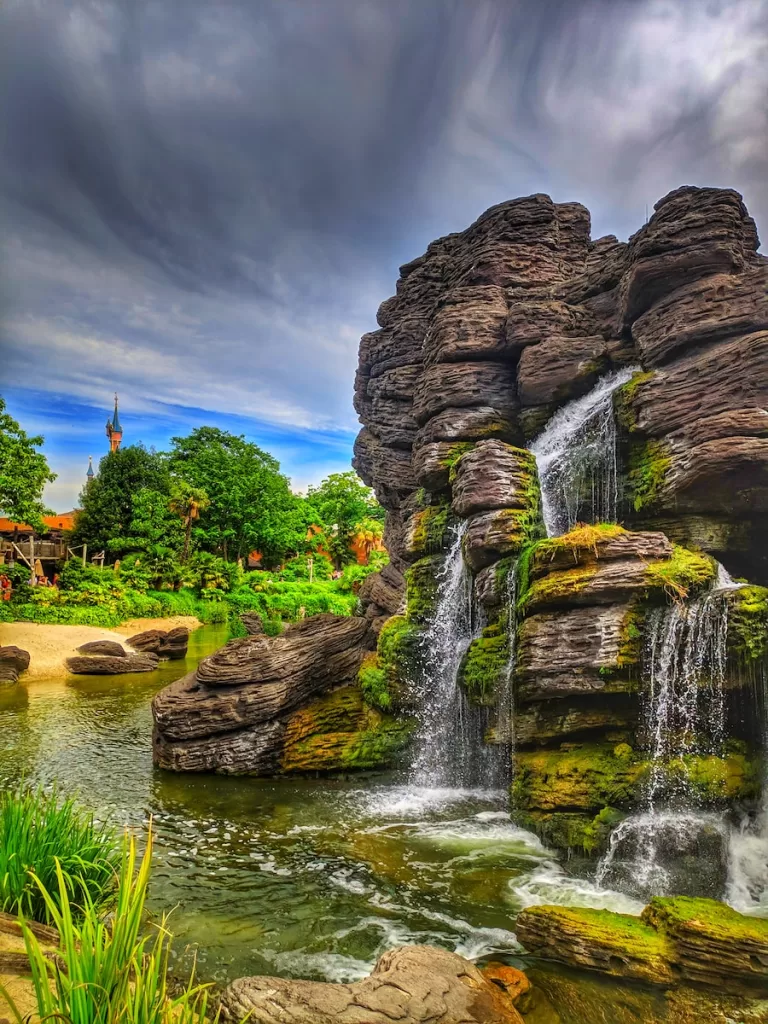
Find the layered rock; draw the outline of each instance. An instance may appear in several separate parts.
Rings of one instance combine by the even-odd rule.
[[[85,656],[102,655],[112,657],[125,657],[127,653],[122,645],[116,641],[104,640],[98,640],[86,643],[77,648],[78,653]]]
[[[376,642],[371,618],[317,615],[290,627],[276,637],[256,635],[231,641],[199,664],[197,670],[169,685],[155,697],[152,708],[155,721],[154,759],[157,766],[178,771],[213,771],[225,774],[272,774],[382,768],[392,763],[407,740],[411,723],[393,718],[366,696],[357,679],[363,660]]]
[[[68,658],[66,664],[69,672],[76,675],[112,675],[150,672],[157,670],[159,658],[153,653],[135,654],[127,654],[123,652],[120,656],[96,655],[75,656]]]
[[[18,681],[19,675],[29,668],[30,660],[30,653],[13,645],[0,648],[0,687],[15,685]]]
[[[136,650],[157,655],[160,658],[173,660],[185,658],[187,652],[189,637],[189,630],[185,627],[177,627],[168,631],[157,629],[148,630],[127,639],[127,644]]]
[[[469,961],[454,953],[425,946],[406,946],[390,950],[379,959],[369,977],[351,984],[333,984],[280,978],[258,977],[236,979],[222,992],[221,1005],[224,1017],[232,1022],[250,1018],[263,1024],[283,1024],[288,1020],[305,1024],[390,1024],[394,1020],[407,1024],[438,1020],[443,1024],[522,1024],[522,1018],[515,1008],[513,999],[502,986],[489,979]]]
[[[550,906],[534,906],[521,911],[516,923],[516,934],[527,950],[533,954],[613,976],[668,988],[687,983],[712,987],[726,992],[753,995],[768,993],[768,921],[747,917],[716,901],[684,897],[664,898],[656,897],[644,910],[640,918],[606,911]]]

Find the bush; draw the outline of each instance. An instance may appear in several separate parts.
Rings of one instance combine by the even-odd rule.
[[[28,927],[21,924],[31,971],[39,1020],[64,1021],[76,1024],[205,1024],[209,985],[196,985],[192,977],[178,996],[170,997],[168,976],[171,936],[164,917],[157,927],[154,941],[143,929],[152,851],[152,834],[137,872],[135,840],[126,840],[120,868],[115,909],[109,921],[104,920],[97,906],[86,893],[82,909],[73,905],[64,869],[57,863],[52,885],[46,885],[36,874],[35,881],[52,922],[61,935],[61,947],[55,960],[49,959]],[[9,994],[0,987],[19,1024],[26,1024]],[[210,1021],[217,1024],[218,1012]]]
[[[41,789],[20,788],[0,795],[0,909],[6,913],[19,914],[48,924],[53,918],[53,909],[60,909],[60,893],[50,906],[32,874],[46,887],[57,891],[57,870],[61,871],[66,892],[77,906],[88,902],[99,908],[113,893],[115,874],[120,862],[119,849],[114,831],[106,825],[96,825],[92,815],[81,808],[71,799],[59,800],[56,792],[47,794]]]

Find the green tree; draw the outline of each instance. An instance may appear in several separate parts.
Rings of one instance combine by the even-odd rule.
[[[354,470],[332,474],[317,487],[309,487],[306,501],[316,523],[323,528],[328,539],[330,552],[337,566],[352,560],[351,546],[358,524],[366,520],[383,521],[384,512],[371,491],[360,479]]]
[[[175,512],[171,509],[169,495],[144,486],[132,496],[132,514],[126,535],[110,538],[107,547],[112,553],[143,551],[155,558],[179,557],[184,541],[184,526]]]
[[[183,480],[173,479],[171,487],[171,499],[169,505],[171,511],[180,517],[184,525],[185,534],[181,560],[185,564],[189,557],[192,525],[195,520],[199,519],[200,513],[206,510],[211,503],[205,490],[199,487],[195,487]]]
[[[214,427],[205,426],[196,429],[187,437],[173,437],[170,464],[173,472],[193,486],[204,490],[209,500],[207,508],[201,509],[194,532],[203,547],[228,559],[244,557],[254,550],[260,551],[266,564],[275,564],[302,545],[306,531],[307,517],[302,500],[291,493],[287,478],[281,474],[278,460],[244,438]]]
[[[87,543],[91,550],[114,550],[109,542],[116,538],[127,538],[131,536],[134,517],[134,497],[145,489],[164,495],[167,503],[170,491],[170,477],[166,456],[140,445],[132,445],[111,452],[101,459],[97,476],[83,488],[80,497],[80,507],[72,537],[72,544]]]
[[[7,413],[5,400],[0,395],[0,511],[11,520],[28,524],[39,530],[43,529],[42,516],[49,513],[42,500],[42,494],[45,484],[54,480],[56,476],[50,469],[43,453],[35,451],[45,443],[42,436],[30,436],[21,428],[20,424]]]

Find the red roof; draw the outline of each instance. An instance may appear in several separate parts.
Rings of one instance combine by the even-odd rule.
[[[74,527],[75,511],[55,514],[51,516],[44,516],[43,521],[48,530],[56,530],[71,531]],[[15,531],[22,533],[33,533],[34,531],[30,525],[22,523],[16,523],[4,517],[0,517],[0,533],[12,533]]]

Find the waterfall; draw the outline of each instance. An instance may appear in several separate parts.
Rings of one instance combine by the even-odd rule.
[[[612,372],[601,378],[588,394],[572,401],[557,411],[530,447],[537,460],[542,497],[542,512],[548,536],[557,536],[570,530],[579,522],[615,522],[617,517],[618,485],[615,420],[613,410],[613,393],[636,373],[640,367],[633,366]]]
[[[597,866],[597,883],[616,882],[619,877],[637,895],[647,896],[680,889],[674,874],[674,863],[686,858],[721,864],[728,833],[720,815],[701,812],[679,760],[689,754],[715,754],[721,752],[725,729],[725,682],[727,655],[728,602],[726,594],[735,585],[723,578],[723,583],[690,603],[675,602],[671,606],[654,610],[648,615],[644,666],[647,683],[643,713],[644,745],[650,756],[651,768],[644,795],[645,809],[621,822],[611,833],[608,851]],[[706,886],[706,879],[697,880]]]
[[[423,634],[420,655],[420,723],[415,742],[416,752],[411,771],[411,783],[429,787],[472,785],[476,781],[482,781],[481,770],[485,759],[482,751],[484,727],[482,716],[470,707],[458,680],[458,673],[464,654],[481,627],[473,596],[472,577],[463,560],[462,543],[467,525],[465,521],[453,529],[450,547],[437,574],[437,598],[434,613]]]
[[[496,702],[496,724],[494,729],[497,741],[507,747],[510,759],[514,749],[514,676],[516,665],[517,653],[517,562],[515,559],[510,566],[506,580],[507,621],[506,626],[508,641],[508,651],[506,664]]]

